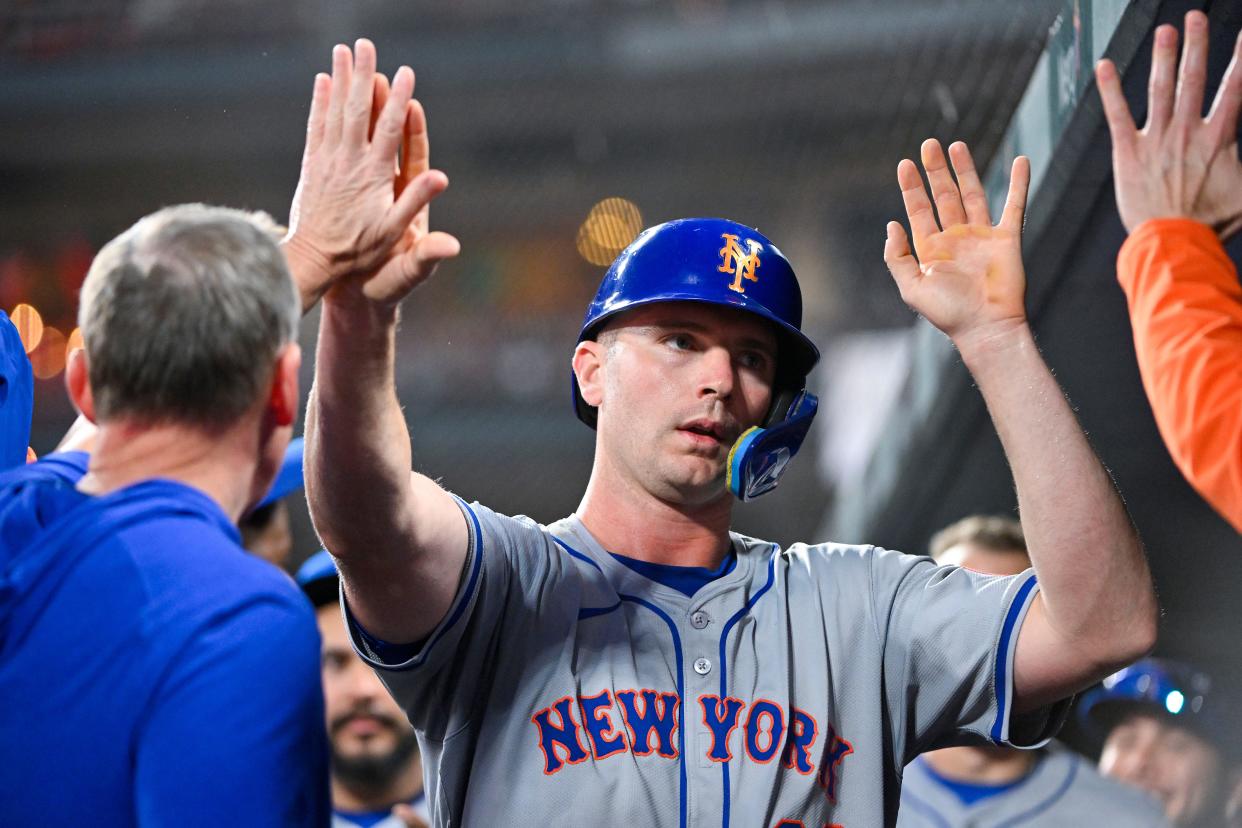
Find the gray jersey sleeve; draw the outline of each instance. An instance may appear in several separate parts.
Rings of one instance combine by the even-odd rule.
[[[508,637],[519,636],[544,603],[541,599],[567,573],[558,565],[563,559],[550,548],[552,541],[539,525],[527,518],[502,516],[477,503],[469,504],[459,500],[468,525],[470,544],[457,595],[441,622],[422,643],[416,655],[398,663],[389,663],[367,643],[344,600],[343,607],[354,648],[377,672],[396,700],[409,713],[412,724],[427,738],[442,742],[467,725],[476,714],[494,677],[491,670],[497,650]]]
[[[1019,717],[1012,715],[1014,653],[1020,628],[1038,588],[1033,571],[1010,577],[987,576],[958,567],[936,565],[932,560],[878,549],[872,557],[872,587],[883,649],[884,692],[893,734],[894,760],[902,767],[920,752],[953,744],[987,742],[1032,748],[1044,744],[1059,729],[1071,700]]]

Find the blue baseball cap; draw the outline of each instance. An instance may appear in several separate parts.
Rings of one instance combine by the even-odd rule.
[[[15,326],[4,311],[0,309],[0,469],[23,465],[27,458],[33,408],[33,377],[32,368],[23,343]]]
[[[316,608],[338,601],[339,575],[332,557],[326,550],[320,550],[308,558],[297,570],[295,580]]]
[[[268,492],[254,508],[256,510],[264,507],[303,487],[303,468],[304,440],[301,436],[291,440],[288,446],[280,469]]]

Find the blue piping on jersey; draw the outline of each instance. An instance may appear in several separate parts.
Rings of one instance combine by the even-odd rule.
[[[1020,587],[1007,612],[1002,629],[997,658],[994,680],[997,698],[997,716],[990,734],[993,742],[1000,744],[1005,731],[1006,714],[1007,665],[1011,638],[1018,619],[1025,607],[1027,597],[1036,584],[1036,578],[1034,574]]]
[[[678,743],[680,786],[680,827],[684,828],[687,824],[687,773],[686,769],[684,720],[685,708],[682,647],[676,625],[666,613],[654,604],[638,597],[627,595],[619,595],[620,599],[641,605],[649,609],[659,616],[668,626],[673,639],[677,671],[678,719]]]
[[[590,565],[602,573],[602,569],[598,563],[588,556],[574,549],[553,535],[552,539],[567,552],[570,556],[580,560]]]
[[[582,620],[607,614],[612,612],[621,607],[623,602],[619,601],[613,605],[608,607],[590,608],[583,608],[578,611],[578,620]]]
[[[382,665],[387,669],[395,671],[409,671],[422,665],[433,647],[443,636],[461,617],[470,601],[477,586],[484,550],[480,523],[473,509],[461,499],[454,496],[457,501],[465,510],[473,524],[474,556],[468,581],[459,602],[449,618],[436,632],[428,642],[422,652],[407,664],[394,666]]]
[[[780,548],[773,544],[773,551],[770,559],[768,580],[723,626],[720,640],[719,655],[721,681],[720,699],[728,697],[726,647],[728,635],[737,622],[748,613],[755,604],[774,584],[776,558]],[[723,784],[722,827],[728,828],[730,821],[730,793],[729,762],[721,763]]]
[[[685,730],[684,726],[685,708],[683,662],[683,653],[679,635],[675,623],[662,609],[642,598],[618,593],[620,601],[612,607],[604,608],[587,608],[579,611],[579,619],[612,611],[619,607],[621,602],[631,602],[651,610],[665,622],[671,633],[675,652],[678,705],[678,749],[680,788],[680,818],[679,825],[683,828],[687,825],[687,778],[685,748]],[[552,539],[571,556],[587,563],[602,573],[602,568],[592,559],[557,538]]]

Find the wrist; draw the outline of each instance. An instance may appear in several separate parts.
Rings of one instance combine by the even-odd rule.
[[[967,367],[972,373],[996,361],[1004,362],[1015,353],[1034,346],[1034,338],[1025,317],[997,321],[978,326],[954,336],[952,340]]]
[[[330,263],[319,251],[297,234],[289,234],[279,243],[291,275],[302,301],[302,307],[304,315],[320,299],[331,279]]]
[[[399,317],[399,305],[375,302],[369,299],[362,293],[360,286],[343,283],[332,287],[323,295],[323,319],[325,323],[344,326],[359,332],[373,331],[384,332],[396,327]]]

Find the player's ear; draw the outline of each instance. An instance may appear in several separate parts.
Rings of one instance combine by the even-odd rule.
[[[598,407],[602,400],[602,373],[604,348],[599,342],[588,340],[579,343],[575,349],[572,365],[582,397],[587,404]]]
[[[92,392],[90,387],[88,366],[85,351],[81,348],[75,348],[69,354],[66,362],[65,377],[66,386],[69,397],[76,409],[91,423],[95,423],[95,416]]]
[[[290,343],[281,350],[277,357],[269,394],[268,408],[275,425],[283,427],[293,425],[297,417],[299,402],[299,374],[301,363],[301,349],[297,343]]]

